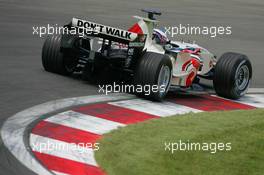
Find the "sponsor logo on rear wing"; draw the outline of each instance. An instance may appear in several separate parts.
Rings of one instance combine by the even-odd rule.
[[[92,22],[75,18],[73,18],[72,21],[72,26],[74,27],[83,28],[84,30],[87,29],[91,31],[91,30],[93,31],[93,35],[97,35],[96,34],[100,35],[99,37],[101,37],[102,36],[104,39],[104,35],[115,38],[118,38],[122,40],[126,40],[128,42],[134,41],[138,38],[138,34],[133,32],[131,32],[124,30],[108,26]]]

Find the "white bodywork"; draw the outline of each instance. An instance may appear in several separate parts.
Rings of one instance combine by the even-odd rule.
[[[173,67],[172,74],[171,85],[186,87],[186,86],[190,86],[192,81],[193,81],[197,74],[200,75],[204,75],[208,73],[212,69],[215,64],[216,60],[215,61],[214,55],[204,48],[196,44],[188,43],[177,41],[172,41],[168,52],[165,51],[166,45],[165,47],[161,45],[156,43],[152,38],[152,33],[155,25],[158,21],[136,16],[133,17],[141,20],[137,23],[142,30],[144,34],[147,34],[147,38],[145,44],[144,50],[150,52],[154,52],[162,54],[167,54],[171,59]],[[200,49],[199,53],[185,52],[187,50],[191,48],[194,49]],[[193,59],[197,60],[201,66],[200,68],[195,67],[192,63]],[[174,49],[175,45],[178,47]]]
[[[153,30],[155,25],[158,21],[149,19],[147,18],[140,17],[138,16],[134,16],[134,18],[139,19],[141,20],[137,23],[139,25],[142,30],[144,34],[147,34],[147,36],[144,48],[143,50],[145,50],[149,52],[154,52],[162,54],[166,53],[162,46],[158,44],[153,40],[152,39]]]

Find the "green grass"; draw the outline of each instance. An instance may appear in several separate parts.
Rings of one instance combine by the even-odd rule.
[[[130,125],[107,134],[100,140],[100,150],[96,152],[95,156],[98,163],[109,175],[190,175],[227,175],[252,175],[250,174],[260,175],[264,175],[264,110],[258,108],[257,110],[243,111],[217,112],[193,114],[193,113],[185,115],[158,119],[148,121],[134,125]],[[164,142],[179,142],[179,140],[197,143],[209,143],[213,142],[218,143],[226,143],[231,142],[231,151],[218,151],[214,154],[209,151],[175,151],[173,154],[167,150],[165,150]]]

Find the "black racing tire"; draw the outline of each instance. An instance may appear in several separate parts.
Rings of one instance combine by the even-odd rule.
[[[54,35],[50,36],[50,34],[46,39],[43,46],[42,51],[42,64],[45,70],[50,72],[57,73],[63,75],[69,75],[73,73],[75,68],[77,64],[76,58],[74,58],[74,54],[73,54],[69,51],[62,51],[60,45],[61,47],[61,43],[62,35]]]
[[[244,95],[245,95],[249,87],[251,78],[252,78],[252,67],[250,62],[247,56],[242,54],[230,52],[226,53],[224,53],[219,59],[216,64],[215,69],[213,81],[215,91],[216,91],[217,95],[227,98],[234,99],[238,99]]]
[[[141,58],[140,58],[139,62],[135,71],[134,80],[134,85],[143,87],[147,85],[151,90],[154,86],[156,87],[160,87],[163,83],[163,87],[158,89],[154,89],[149,92],[146,93],[146,91],[141,93],[136,91],[136,95],[145,97],[145,98],[157,101],[162,101],[166,95],[169,89],[172,75],[172,63],[168,55],[165,55],[152,52],[145,52]]]

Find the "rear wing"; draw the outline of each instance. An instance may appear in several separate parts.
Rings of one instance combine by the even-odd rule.
[[[128,44],[131,42],[143,42],[144,44],[144,39],[146,38],[144,34],[139,34],[125,30],[109,26],[104,25],[97,23],[76,18],[73,18],[70,25],[73,27],[80,29],[79,31],[82,31],[85,35],[86,36],[97,37],[121,43]]]

